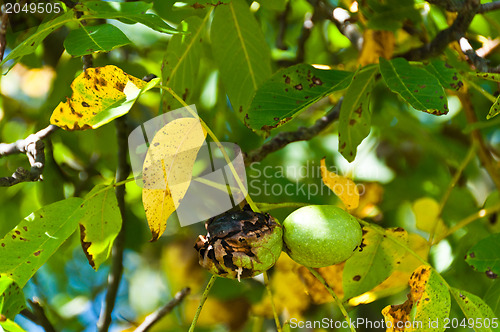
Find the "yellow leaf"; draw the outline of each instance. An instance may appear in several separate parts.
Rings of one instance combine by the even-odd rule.
[[[311,296],[313,303],[318,304],[333,302],[334,300],[330,293],[327,290],[320,281],[319,281],[310,273],[306,267],[300,266],[299,271],[307,288],[307,293]],[[316,269],[319,274],[323,277],[326,282],[333,290],[339,298],[343,298],[342,278],[344,263],[338,264]]]
[[[88,68],[77,77],[71,84],[72,96],[65,101],[60,103],[53,112],[49,122],[66,130],[79,130],[94,129],[107,123],[113,119],[127,113],[143,87],[145,87],[147,83],[133,76],[127,74],[116,66],[108,65],[108,66],[96,68]]]
[[[447,233],[448,230],[442,219],[439,218],[439,213],[440,209],[439,204],[433,198],[425,197],[421,198],[414,202],[412,207],[416,220],[416,227],[419,229],[428,233],[434,233],[437,238],[439,238],[443,235]]]
[[[358,189],[360,192],[360,196],[359,203],[358,207],[350,212],[353,215],[360,219],[364,219],[368,217],[377,221],[382,218],[382,213],[377,205],[382,201],[383,194],[384,190],[382,186],[375,182],[368,182],[360,185],[362,189]]]
[[[192,170],[197,154],[205,139],[207,133],[196,118],[180,118],[170,122],[157,132],[150,144],[143,166],[143,202],[149,226],[152,233],[152,241],[156,240],[162,235],[166,228],[166,222],[169,216],[175,211],[186,192],[192,179]]]
[[[339,197],[346,207],[349,210],[357,208],[359,204],[359,194],[358,189],[356,185],[352,180],[342,176],[336,174],[327,170],[325,162],[325,158],[322,158],[320,167],[323,183],[327,186]]]
[[[300,265],[295,262],[286,254],[283,251],[274,267],[274,272],[270,278],[270,286],[272,290],[273,298],[276,309],[279,313],[286,312],[289,317],[300,318],[302,313],[308,308],[310,301],[307,290],[298,273]],[[273,314],[268,295],[263,300],[253,307],[253,311],[256,315],[271,318]]]
[[[395,40],[393,32],[389,31],[366,29],[363,35],[363,46],[359,57],[358,62],[361,66],[365,66],[369,64],[378,63],[380,57],[387,59],[391,58],[394,50],[394,46]]]

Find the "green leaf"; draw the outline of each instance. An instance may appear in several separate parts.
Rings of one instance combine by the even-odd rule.
[[[387,1],[370,0],[363,6],[360,9],[368,20],[366,24],[368,28],[376,30],[388,30],[395,31],[401,28],[405,20],[410,20],[417,24],[421,20],[421,16],[419,12],[415,7],[413,0],[385,0]],[[366,9],[367,6],[371,11]]]
[[[140,23],[150,28],[163,33],[176,34],[180,32],[178,31],[163,21],[160,17],[155,14],[145,12],[153,6],[151,4],[140,1],[132,2],[114,2],[90,1],[77,6],[78,9],[89,13],[81,17],[81,19],[122,19],[126,23]]]
[[[4,64],[6,61],[14,59],[17,60],[26,55],[33,53],[36,49],[47,36],[54,31],[66,23],[77,20],[74,17],[74,12],[71,10],[52,20],[42,24],[39,26],[35,33],[34,33],[28,38],[11,51],[3,60],[0,65]]]
[[[496,100],[494,104],[492,105],[486,118],[488,120],[494,117],[500,113],[500,95]]]
[[[498,319],[495,315],[492,310],[482,299],[475,295],[465,291],[454,288],[451,288],[451,292],[457,302],[462,310],[464,314],[466,319],[473,319],[475,323],[473,324],[475,332],[483,332],[498,331],[498,325],[491,324],[494,318],[498,324]],[[489,322],[488,328],[484,326],[485,322]],[[481,324],[477,323],[481,321]]]
[[[203,20],[194,16],[188,18],[180,24],[184,29],[182,30],[190,32],[188,35],[175,35],[170,39],[163,62],[162,77],[163,85],[171,88],[187,102],[193,95],[193,88],[197,83],[198,72],[201,55],[202,36],[204,36],[205,32],[206,23],[210,16],[207,14]],[[164,109],[168,111],[176,109],[182,106],[176,99],[166,92],[163,97]]]
[[[26,332],[25,330],[20,327],[20,326],[10,319],[5,320],[7,321],[0,321],[0,327],[1,327],[7,332]]]
[[[259,88],[248,111],[245,115],[245,123],[254,130],[260,130],[268,132],[272,129],[280,126],[289,121],[320,99],[334,91],[345,89],[349,85],[352,75],[350,72],[334,70],[323,70],[317,69],[310,65],[304,64],[299,64],[281,70],[277,72]]]
[[[394,268],[403,258],[405,253],[402,249],[387,237],[391,236],[397,238],[401,242],[407,242],[407,233],[403,228],[389,229],[385,230],[385,235],[368,228],[363,231],[363,246],[362,250],[357,249],[353,256],[346,261],[343,273],[343,279],[344,299],[348,299],[362,294],[372,289],[390,276]]]
[[[447,63],[441,60],[433,60],[425,66],[425,69],[438,79],[440,83],[444,88],[453,90],[458,91],[463,85],[460,75],[456,69]]]
[[[18,313],[26,307],[23,292],[19,286],[10,278],[4,274],[0,274],[0,314],[4,316],[9,319],[13,319]]]
[[[81,216],[78,208],[83,200],[80,198],[70,198],[46,206],[34,212],[24,219],[0,241],[0,272],[7,275],[22,288],[33,275],[49,258],[59,247],[76,229]]]
[[[241,121],[244,121],[245,112],[248,108],[254,94],[262,83],[271,76],[270,51],[260,27],[250,10],[247,3],[243,0],[235,0],[230,3],[216,7],[211,28],[212,51],[220,71],[221,78],[233,108]]]
[[[480,241],[468,251],[465,259],[468,264],[474,269],[481,272],[485,272],[488,277],[494,279],[500,275],[500,233],[496,233]]]
[[[370,96],[378,70],[378,66],[368,66],[355,73],[347,91],[341,106],[339,122],[339,151],[350,163],[355,159],[357,147],[368,135],[370,131],[371,117],[371,111],[369,107]]]
[[[484,300],[490,307],[493,311],[497,317],[500,317],[500,279],[496,279],[491,285],[486,292],[485,297],[484,295]]]
[[[108,258],[111,252],[113,242],[120,230],[122,225],[122,221],[113,186],[97,185],[86,195],[85,200],[81,206],[83,216],[80,222],[80,236],[82,247],[90,265],[97,271],[99,266]]]
[[[97,52],[108,52],[115,48],[132,43],[121,30],[115,26],[110,24],[103,24],[101,25],[87,27],[83,26],[79,29],[70,31],[64,42],[64,47],[68,53],[74,56],[80,56]]]
[[[380,71],[388,87],[394,92],[398,94],[415,109],[436,115],[442,115],[448,113],[447,99],[439,80],[424,69],[410,65],[404,58],[396,58],[389,61],[380,57]]]

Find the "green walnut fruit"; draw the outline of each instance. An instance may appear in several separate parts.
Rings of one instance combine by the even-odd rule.
[[[315,268],[324,267],[340,263],[352,256],[356,248],[361,244],[362,236],[362,231],[360,226],[356,219],[347,212],[338,207],[327,205],[310,205],[299,209],[290,214],[283,222],[285,250],[292,259],[302,265]]]
[[[200,265],[213,274],[234,279],[249,278],[264,272],[273,266],[279,257],[282,250],[283,240],[283,233],[281,225],[277,223],[273,217],[268,214],[263,214],[252,211],[248,206],[242,210],[232,211],[210,219],[206,222],[207,236],[199,236],[194,248],[198,251]]]

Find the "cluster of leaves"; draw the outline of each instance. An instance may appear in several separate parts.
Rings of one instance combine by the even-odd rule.
[[[108,122],[126,114],[135,126],[155,116],[154,108],[164,112],[195,103],[205,124],[203,134],[189,142],[199,147],[207,134],[239,143],[248,152],[272,137],[311,123],[341,101],[339,122],[314,139],[286,147],[249,169],[249,179],[258,179],[259,186],[269,181],[280,187],[327,183],[365,227],[363,248],[343,264],[316,270],[357,317],[379,320],[381,311],[387,322],[440,320],[439,331],[447,317],[492,320],[500,315],[500,283],[496,279],[499,273],[498,224],[499,196],[475,159],[478,136],[471,142],[465,133],[474,132],[498,151],[499,100],[492,95],[500,75],[476,72],[467,64],[457,45],[451,44],[440,57],[413,63],[395,55],[438,35],[448,19],[444,10],[419,1],[261,1],[189,1],[182,2],[156,1],[115,2],[83,1],[30,31],[7,35],[11,48],[2,63],[16,71],[15,63],[30,67],[54,64],[56,77],[38,115],[23,110],[20,123],[44,126],[49,122],[69,131],[92,129],[84,132],[68,132],[54,138],[44,184],[33,184],[1,193],[0,199],[17,202],[0,211],[4,223],[0,226],[0,324],[5,330],[22,331],[13,320],[25,306],[25,292],[44,298],[53,311],[50,318],[61,318],[61,327],[83,324],[60,308],[76,294],[99,306],[106,273],[66,275],[64,268],[76,263],[81,270],[83,253],[93,269],[104,266],[123,223],[112,183],[116,145]],[[135,267],[161,266],[170,294],[187,285],[197,292],[208,275],[197,265],[193,234],[202,232],[201,224],[153,244],[148,243],[143,220],[146,215],[155,241],[168,229],[177,200],[171,189],[143,191],[143,206],[138,189],[131,183],[127,200],[128,258],[139,252],[145,256]],[[328,307],[320,304],[333,301],[324,287],[304,268],[282,255],[272,272],[270,285],[277,312],[288,318],[333,316]],[[215,288],[198,323],[208,327],[222,323],[232,328],[252,328],[249,313],[257,317],[256,324],[270,324],[271,303],[256,280],[240,283],[222,279]],[[352,187],[355,183],[326,170],[325,154],[338,162],[369,163],[357,150],[370,139],[379,159],[394,176],[357,179],[365,189],[361,196],[344,197],[334,189]],[[298,204],[340,204],[334,197],[297,191],[295,195],[273,194],[250,187],[249,194],[263,209],[275,203],[286,208],[275,211],[280,221]],[[192,120],[167,129],[151,143],[159,143],[158,159],[186,143]],[[321,161],[321,176],[304,178],[279,175],[267,180],[258,175],[269,169],[306,166],[311,161]],[[469,30],[478,40],[498,37],[494,27],[499,14],[489,13],[474,20]],[[169,317],[160,328],[175,330],[189,322],[197,306],[196,298],[187,300],[179,317]],[[332,5],[343,7],[351,23],[320,15],[321,10]],[[7,97],[2,103],[7,120],[26,104]],[[133,305],[130,319],[139,321],[158,304]],[[95,67],[79,73],[80,61],[70,57],[93,54]],[[140,24],[155,31],[142,49],[138,43],[145,31],[131,37]],[[52,301],[44,291],[44,277],[61,281],[50,294],[62,295]],[[143,176],[156,178],[163,173],[165,184],[172,180],[160,168]],[[18,137],[9,135],[9,125],[2,121],[3,139],[9,142]],[[160,77],[147,83],[137,78],[152,71]],[[466,113],[475,111],[470,105],[475,105],[481,122],[471,122]],[[142,277],[128,270],[127,286]],[[191,172],[193,162],[176,165],[176,169]],[[359,34],[357,39],[343,30],[347,23]],[[148,93],[132,108],[141,94],[160,86],[159,94]],[[494,331],[494,327],[473,325],[475,330]],[[95,320],[81,315],[84,324],[94,324]],[[358,310],[361,304],[376,301],[365,310]],[[71,287],[87,278],[94,283]],[[402,303],[407,285],[411,288],[406,302]],[[119,312],[131,309],[118,301]],[[366,40],[358,50],[361,33]],[[84,251],[75,249],[79,240]],[[451,296],[459,306],[452,306]]]

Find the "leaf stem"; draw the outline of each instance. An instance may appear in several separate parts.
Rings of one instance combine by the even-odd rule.
[[[171,88],[162,85],[158,85],[159,88],[167,91],[180,103],[196,118],[200,121],[201,124],[208,134],[216,144],[220,150],[229,166],[232,173],[236,180],[236,181],[252,210],[256,212],[260,212],[260,211],[255,204],[251,198],[242,182],[231,161],[224,148],[216,136],[210,128],[188,104],[181,98]]]
[[[211,289],[217,278],[217,276],[216,275],[212,275],[203,293],[201,300],[189,329],[188,332],[193,332],[200,314],[204,304],[208,297],[208,295]]]
[[[272,210],[282,208],[298,208],[310,205],[309,203],[297,202],[290,202],[274,203],[256,202],[257,207],[262,211],[266,212]]]
[[[269,296],[272,309],[275,322],[276,326],[277,332],[282,332],[282,328],[279,319],[273,299],[273,297],[269,282],[267,271],[263,273],[264,277],[264,282],[268,295]]]
[[[462,174],[465,168],[469,163],[475,154],[475,144],[472,144],[466,156],[455,173],[445,193],[442,198],[439,206],[439,210],[431,233],[428,242],[429,246],[433,244],[433,240],[435,236],[435,233],[438,227],[440,218],[442,216],[443,210],[450,196],[453,189],[456,185]]]
[[[493,103],[497,102],[496,101],[496,98],[480,86],[471,80],[469,78],[467,81],[468,84],[479,92],[485,97]]]
[[[319,281],[320,281],[334,299],[342,313],[345,319],[348,323],[351,331],[354,332],[356,331],[354,327],[351,323],[351,320],[346,310],[341,301],[330,286],[329,286],[321,275],[314,269],[310,267],[306,267],[313,276]]]

